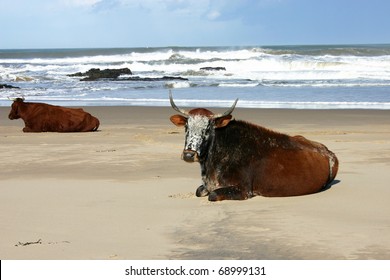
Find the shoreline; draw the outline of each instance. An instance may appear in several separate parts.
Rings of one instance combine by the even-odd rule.
[[[83,108],[100,119],[101,125],[98,132],[86,133],[22,133],[22,120],[8,121],[9,107],[0,107],[0,148],[3,158],[0,169],[0,259],[390,259],[390,220],[389,214],[390,123],[389,112],[385,110],[355,109],[262,109],[238,108],[232,113],[235,118],[249,121],[277,131],[293,135],[299,134],[324,144],[337,155],[340,161],[340,168],[336,183],[328,190],[309,196],[282,198],[255,197],[246,201],[227,201],[211,203],[205,198],[196,198],[194,192],[200,183],[200,169],[198,164],[187,164],[179,158],[184,142],[184,131],[170,123],[169,117],[177,112],[169,107],[103,106],[84,106]],[[14,246],[19,243],[34,242],[40,239],[42,243],[25,246]],[[217,113],[223,112],[225,108],[210,109]]]
[[[352,110],[363,111],[390,111],[389,102],[372,106],[356,106],[358,105],[345,106],[334,104],[314,106],[289,106],[287,105],[283,106],[259,104],[248,106],[239,101],[240,104],[234,110],[282,110],[315,111],[348,111]],[[74,108],[100,108],[104,107],[113,108],[120,108],[124,107],[137,108],[171,108],[168,99],[161,99],[161,102],[154,104],[148,101],[143,101],[139,103],[133,102],[125,103],[127,102],[108,102],[100,104],[99,102],[80,102],[82,103],[64,101],[44,100],[26,100],[26,102],[30,102],[45,103],[53,105]],[[216,100],[210,100],[210,102],[199,102],[195,100],[190,103],[186,100],[178,102],[177,106],[185,108],[195,108],[200,107],[218,110],[222,110],[231,106],[235,99],[233,98],[230,100],[223,100],[223,105],[215,105]],[[0,108],[8,108],[12,104],[12,100],[0,100]],[[187,104],[194,104],[190,106]]]

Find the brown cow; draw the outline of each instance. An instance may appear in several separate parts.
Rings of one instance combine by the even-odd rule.
[[[25,126],[22,132],[79,132],[96,131],[100,124],[99,120],[95,117],[81,109],[74,109],[57,106],[41,103],[36,103],[24,102],[24,99],[20,98],[16,98],[13,103],[9,115],[9,119],[23,119]]]
[[[187,162],[200,162],[203,183],[196,191],[197,196],[208,196],[209,201],[216,201],[228,199],[244,200],[257,195],[272,197],[296,196],[315,193],[327,187],[334,179],[338,170],[338,160],[334,153],[328,150],[323,144],[308,140],[302,136],[289,136],[243,121],[233,120],[231,114],[238,100],[233,105],[228,111],[221,115],[214,115],[210,110],[199,108],[188,112],[178,108],[170,95],[171,106],[181,115],[173,115],[170,119],[176,126],[185,126],[185,146],[181,158]]]

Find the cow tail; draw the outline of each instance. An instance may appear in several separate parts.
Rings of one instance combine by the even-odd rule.
[[[96,120],[96,124],[93,130],[93,131],[97,131],[100,125],[100,123],[99,119],[95,118]]]
[[[333,175],[333,158],[331,155],[329,158],[329,176],[328,181],[327,185],[328,184],[332,181]]]
[[[329,175],[328,180],[325,186],[326,187],[328,187],[334,179],[336,176],[337,171],[338,167],[338,160],[336,156],[331,152],[330,151],[328,159],[329,165]]]

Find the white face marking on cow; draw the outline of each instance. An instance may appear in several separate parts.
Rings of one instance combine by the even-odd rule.
[[[184,150],[191,150],[197,152],[200,157],[201,153],[200,148],[203,142],[208,140],[209,136],[210,119],[206,116],[198,115],[192,115],[187,119],[185,146]]]

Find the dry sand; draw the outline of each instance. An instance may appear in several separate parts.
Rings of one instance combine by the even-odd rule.
[[[284,198],[256,197],[246,201],[227,201],[211,203],[205,198],[196,198],[194,192],[200,183],[200,172],[198,164],[189,164],[179,160],[184,141],[183,131],[169,123],[169,116],[175,112],[170,108],[128,107],[85,107],[101,120],[100,131],[92,133],[39,133],[27,134],[22,132],[23,124],[21,120],[10,121],[7,117],[10,108],[0,107],[0,259],[390,259],[390,112],[377,110],[303,110],[235,109],[236,119],[244,119],[289,134],[298,134],[323,143],[336,153],[340,161],[340,168],[336,183],[330,189],[314,195]]]

